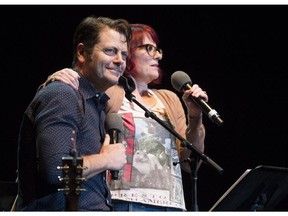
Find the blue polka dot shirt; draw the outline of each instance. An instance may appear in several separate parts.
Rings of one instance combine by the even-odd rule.
[[[67,84],[56,81],[51,83],[37,93],[24,113],[19,135],[18,164],[19,194],[19,201],[17,205],[17,210],[40,211],[65,211],[65,204],[66,198],[63,192],[57,190],[63,186],[57,177],[62,176],[62,171],[56,168],[62,165],[62,157],[71,156],[73,147],[71,139],[73,129],[76,133],[76,147],[78,156],[85,155],[96,154],[100,151],[105,135],[104,123],[105,117],[104,108],[109,98],[105,93],[101,93],[96,90],[86,78],[80,76],[79,83],[79,89],[75,90]],[[79,211],[111,211],[111,196],[105,180],[105,171],[88,179],[81,184],[81,188],[85,190],[80,193],[78,207]]]

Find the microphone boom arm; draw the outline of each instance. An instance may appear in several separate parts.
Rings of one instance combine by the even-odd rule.
[[[190,149],[191,151],[196,153],[196,154],[201,160],[209,165],[215,169],[220,173],[218,174],[222,174],[224,170],[219,165],[206,155],[198,150],[194,145],[185,139],[178,133],[173,129],[171,128],[164,122],[162,120],[156,116],[156,114],[150,111],[144,106],[139,102],[138,102],[136,98],[133,94],[129,93],[126,92],[125,97],[130,101],[135,103],[136,104],[145,111],[145,117],[149,118],[150,117],[155,120],[166,129],[171,133],[177,138],[181,141],[181,146]]]

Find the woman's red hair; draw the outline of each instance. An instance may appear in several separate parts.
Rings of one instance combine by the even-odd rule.
[[[130,24],[130,25],[132,32],[132,36],[128,47],[129,51],[129,56],[127,60],[127,64],[126,69],[124,73],[125,75],[129,75],[133,76],[136,73],[134,69],[135,69],[135,64],[134,62],[135,56],[133,51],[135,47],[137,47],[144,44],[143,43],[144,39],[147,35],[150,36],[153,41],[158,45],[159,41],[159,40],[158,36],[155,30],[151,27],[147,25],[143,24]],[[151,82],[150,85],[156,84],[160,84],[162,80],[163,75],[163,71],[159,67],[158,74],[159,72],[159,77]]]

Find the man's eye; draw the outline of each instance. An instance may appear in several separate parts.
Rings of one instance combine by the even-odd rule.
[[[126,53],[122,53],[121,56],[122,54],[122,59],[125,60],[128,58],[128,54]]]
[[[109,48],[107,48],[103,50],[105,54],[109,55],[110,56],[115,56],[116,54],[116,53],[115,49]]]

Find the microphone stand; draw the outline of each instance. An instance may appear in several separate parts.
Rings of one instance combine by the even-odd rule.
[[[190,149],[194,155],[195,155],[193,159],[187,159],[182,162],[189,161],[189,165],[190,165],[192,174],[191,176],[193,184],[192,193],[192,206],[194,211],[198,211],[197,194],[197,178],[198,180],[197,169],[199,160],[201,160],[205,163],[209,165],[213,168],[218,171],[219,174],[222,174],[224,170],[215,162],[206,155],[198,150],[197,148],[193,146],[194,145],[185,139],[173,129],[169,127],[169,125],[164,122],[159,118],[156,115],[156,114],[150,111],[144,106],[139,102],[137,101],[135,96],[124,87],[125,91],[125,97],[130,101],[135,103],[136,104],[145,111],[145,117],[149,118],[150,117],[155,120],[177,138],[181,141],[181,146]]]
[[[197,184],[198,176],[198,170],[199,158],[198,156],[194,156],[192,157],[191,155],[189,156],[193,158],[189,160],[189,164],[191,169],[191,175],[192,189],[191,194],[192,192],[192,210],[195,211],[199,211],[198,202]],[[190,153],[193,154],[193,153],[194,152]]]

